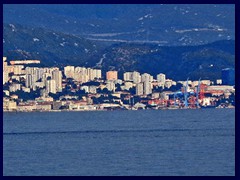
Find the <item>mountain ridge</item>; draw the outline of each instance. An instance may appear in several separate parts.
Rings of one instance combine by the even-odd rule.
[[[123,72],[136,70],[142,73],[146,72],[155,76],[159,73],[165,73],[167,77],[177,80],[182,80],[189,77],[193,79],[206,78],[213,80],[221,78],[221,69],[235,66],[235,41],[231,40],[224,40],[215,42],[208,44],[196,46],[164,46],[157,44],[145,43],[120,43],[107,46],[95,41],[88,40],[79,36],[46,30],[43,28],[31,28],[14,24],[4,24],[3,43],[4,51],[4,56],[7,56],[9,60],[14,59],[40,59],[43,66],[57,66],[62,67],[66,65],[82,66],[100,68],[103,70],[103,74],[109,70],[118,70],[122,74]]]
[[[87,4],[71,5],[42,5],[26,4],[19,5],[9,4],[5,4],[3,10],[3,19],[4,23],[17,23],[35,28],[40,27],[51,30],[66,33],[78,35],[88,38],[95,39],[102,42],[107,41],[114,43],[117,41],[127,41],[131,40],[146,41],[163,41],[170,45],[199,45],[225,39],[234,39],[235,35],[234,9],[234,5],[207,4],[203,5],[185,4],[118,4],[97,4],[91,5]]]

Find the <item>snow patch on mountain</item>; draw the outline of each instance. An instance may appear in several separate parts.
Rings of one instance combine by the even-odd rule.
[[[227,31],[227,29],[221,28],[218,26],[209,26],[206,28],[193,28],[189,29],[175,30],[176,33],[182,33],[191,32],[206,31],[218,31],[222,32],[223,31]]]
[[[12,29],[13,33],[16,29],[16,28],[13,24],[9,24],[9,25]]]
[[[33,41],[36,42],[41,41],[37,38],[33,38]]]
[[[139,20],[136,21],[141,21],[148,18],[150,19],[153,18],[153,15],[149,14],[147,14],[143,16],[137,19]]]
[[[60,43],[60,46],[64,47],[67,42],[62,42],[64,43]]]

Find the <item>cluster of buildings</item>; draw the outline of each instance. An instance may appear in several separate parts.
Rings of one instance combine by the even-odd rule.
[[[117,71],[108,71],[103,77],[101,69],[96,69],[83,67],[67,66],[61,69],[57,67],[36,67],[35,64],[40,64],[40,60],[27,60],[23,61],[19,60],[7,62],[7,58],[3,56],[3,107],[4,111],[34,111],[87,110],[120,109],[141,109],[152,108],[156,109],[167,108],[191,108],[212,106],[225,107],[230,107],[235,106],[234,69],[225,69],[222,71],[223,77],[215,82],[209,80],[189,81],[175,81],[171,79],[167,79],[165,74],[159,73],[155,78],[151,75],[147,73],[142,74],[136,71],[132,72],[125,72],[121,80]],[[226,99],[228,99],[228,103],[224,103]]]

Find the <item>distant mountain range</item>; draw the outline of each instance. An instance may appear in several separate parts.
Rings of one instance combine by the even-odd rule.
[[[117,70],[121,73],[128,71],[136,70],[142,73],[146,72],[155,75],[161,72],[166,73],[168,78],[172,78],[175,80],[184,80],[189,77],[190,79],[195,80],[200,78],[213,80],[221,78],[221,69],[235,66],[235,40],[224,40],[204,45],[192,46],[163,46],[162,44],[154,43],[123,43],[108,45],[92,40],[87,40],[86,38],[75,35],[58,32],[48,29],[42,28],[28,27],[10,23],[12,24],[4,24],[3,29],[3,55],[8,57],[8,60],[15,59],[40,59],[43,65],[48,66],[60,66],[69,65],[93,67],[98,68],[102,68],[103,73],[109,70]]]
[[[3,19],[4,23],[25,25],[33,28],[40,27],[44,29],[56,31],[70,34],[79,35],[88,39],[103,42],[117,43],[118,42],[133,42],[152,43],[169,46],[176,45],[198,45],[205,44],[220,40],[235,40],[235,9],[234,5],[228,4],[143,4],[80,4],[61,4],[57,5],[43,4],[5,4],[3,7]]]

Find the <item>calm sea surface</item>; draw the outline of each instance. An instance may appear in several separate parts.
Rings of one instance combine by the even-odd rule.
[[[4,113],[3,118],[3,175],[7,176],[10,175],[142,175],[178,176],[185,175],[235,175],[235,109],[202,109],[198,110],[153,110],[131,111],[75,112],[52,112],[14,113]]]

